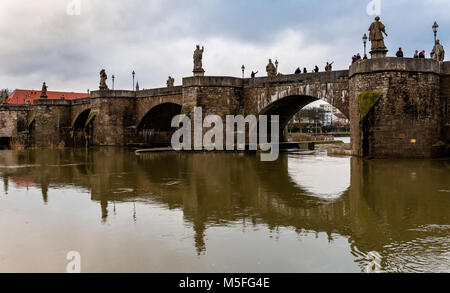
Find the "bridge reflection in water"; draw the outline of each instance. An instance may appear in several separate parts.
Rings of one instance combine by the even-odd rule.
[[[167,257],[158,261],[151,257],[160,266],[150,267],[151,271],[292,271],[363,271],[369,262],[366,254],[376,250],[383,258],[382,268],[387,271],[449,271],[450,218],[449,214],[450,164],[449,160],[433,161],[366,161],[356,158],[284,155],[276,162],[261,162],[257,156],[233,154],[180,154],[176,153],[154,154],[137,157],[133,152],[119,149],[97,149],[88,151],[82,150],[0,152],[0,173],[3,179],[4,196],[0,199],[5,211],[31,205],[27,190],[40,188],[45,205],[36,204],[33,209],[37,213],[14,216],[37,223],[45,222],[44,217],[59,217],[61,224],[54,224],[62,230],[74,226],[74,222],[81,221],[86,225],[109,227],[102,235],[112,242],[102,242],[102,249],[112,254],[123,253],[124,247],[115,247],[126,237],[131,242],[149,239],[148,231],[152,230],[152,237],[161,236],[164,249],[179,255],[194,244],[197,257],[183,257],[184,265],[174,265],[176,261]],[[62,236],[55,232],[44,232],[33,236],[22,234],[23,239],[9,238],[11,242],[48,242],[49,251]],[[158,226],[167,226],[163,217],[158,218],[161,222],[154,222],[155,213],[166,215],[167,211],[183,216],[182,227],[172,223],[173,230],[155,232]],[[90,252],[96,244],[89,228],[77,227],[71,237],[84,239],[85,253],[95,258]],[[247,246],[252,246],[260,262],[272,255],[283,255],[287,258],[271,264],[245,263],[256,260],[248,255],[241,255]],[[90,194],[91,203],[100,203],[102,217],[92,218],[96,212],[80,203],[84,194]],[[2,230],[8,226],[23,225],[0,215]],[[109,271],[112,267],[92,261],[90,270]],[[134,269],[144,271],[150,268],[136,257]],[[130,249],[135,246],[135,253],[150,253],[137,244],[128,243]],[[126,219],[117,215],[130,208],[133,213]],[[163,241],[166,232],[176,239]],[[297,244],[303,242],[305,251],[298,251]],[[205,262],[193,268],[199,257]],[[213,258],[228,264],[211,263]],[[6,270],[0,261],[0,271]],[[49,209],[57,215],[49,215]],[[272,242],[284,242],[278,246]],[[235,246],[226,248],[225,243]]]

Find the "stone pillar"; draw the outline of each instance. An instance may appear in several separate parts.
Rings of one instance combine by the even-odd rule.
[[[377,49],[379,50],[376,50],[370,51],[371,57],[373,59],[381,58],[385,58],[387,55],[388,51],[387,49],[383,50]]]
[[[440,67],[439,62],[429,59],[393,58],[379,58],[356,63],[351,66],[349,75],[350,99],[350,114],[353,154],[359,156],[366,156],[378,158],[429,158],[442,155],[441,134],[442,122],[444,118],[441,110],[442,102],[440,94]]]
[[[71,102],[67,100],[53,100],[41,99],[34,102],[35,128],[32,134],[35,147],[40,147],[61,148],[65,147],[69,138],[71,126]]]
[[[183,79],[183,108],[201,107],[203,112],[203,119],[208,115],[217,115],[221,117],[224,124],[224,130],[225,130],[226,115],[240,115],[240,109],[242,85],[242,79],[230,77],[191,77]],[[226,143],[225,139],[226,135],[224,131],[224,147]],[[194,126],[193,122],[193,118],[191,115],[192,127]],[[209,130],[205,129],[204,128],[203,135]],[[192,135],[192,140],[194,144],[194,135]]]
[[[193,71],[194,77],[203,77],[205,75],[205,71],[202,69],[194,69]]]
[[[91,93],[91,103],[92,107],[91,111],[97,113],[94,121],[93,130],[93,144],[97,146],[125,146],[136,133],[136,92],[132,91],[95,91]]]
[[[442,136],[446,145],[446,156],[450,156],[450,98],[450,62],[441,62],[441,81],[440,83],[441,87],[440,91],[443,104],[442,108],[444,117],[443,121]]]

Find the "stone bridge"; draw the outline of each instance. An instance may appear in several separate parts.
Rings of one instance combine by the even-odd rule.
[[[391,58],[380,58],[361,61],[352,65],[348,70],[340,71],[248,79],[229,77],[197,76],[183,78],[182,86],[138,91],[93,91],[90,99],[74,100],[37,100],[34,106],[18,106],[4,105],[0,107],[0,139],[11,142],[15,147],[67,147],[91,145],[102,146],[148,145],[153,146],[168,145],[173,132],[170,123],[174,116],[181,113],[188,113],[193,106],[203,107],[203,115],[215,114],[224,118],[228,115],[279,115],[281,131],[296,113],[311,102],[322,100],[336,107],[351,120],[353,154],[357,156],[384,157],[435,157],[448,155],[449,141],[448,105],[450,98],[450,62],[440,62],[429,59]]]

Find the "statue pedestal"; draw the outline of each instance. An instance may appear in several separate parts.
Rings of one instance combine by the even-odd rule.
[[[386,49],[380,49],[376,50],[370,51],[371,57],[373,59],[381,58],[385,58],[387,54],[388,50]]]
[[[203,77],[205,74],[205,70],[201,69],[195,69],[193,70],[194,76],[199,77],[197,76]]]

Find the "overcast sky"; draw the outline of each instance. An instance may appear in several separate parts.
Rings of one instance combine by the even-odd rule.
[[[296,67],[307,67],[309,72],[317,64],[322,71],[326,61],[335,61],[334,69],[347,69],[354,53],[363,52],[362,37],[375,17],[368,14],[366,9],[370,0],[320,0],[316,1],[290,0],[44,0],[0,0],[0,88],[40,89],[43,81],[47,82],[50,90],[79,91],[94,90],[98,88],[100,69],[106,68],[110,87],[112,74],[116,75],[116,89],[132,89],[131,71],[135,70],[141,88],[164,87],[169,74],[176,79],[176,84],[181,84],[182,77],[192,75],[192,55],[196,44],[205,45],[203,65],[207,75],[241,76],[241,65],[245,64],[248,74],[253,70],[259,70],[260,76],[264,73],[268,58],[278,59],[280,66],[279,71],[285,74],[293,73]],[[450,0],[381,0],[381,20],[386,25],[389,36],[386,41],[390,55],[394,55],[399,46],[403,47],[406,55],[411,56],[415,49],[425,49],[429,55],[433,44],[432,24],[436,20],[440,26],[438,36],[445,47],[450,43]],[[70,16],[67,12],[67,4],[81,2],[81,15]]]

